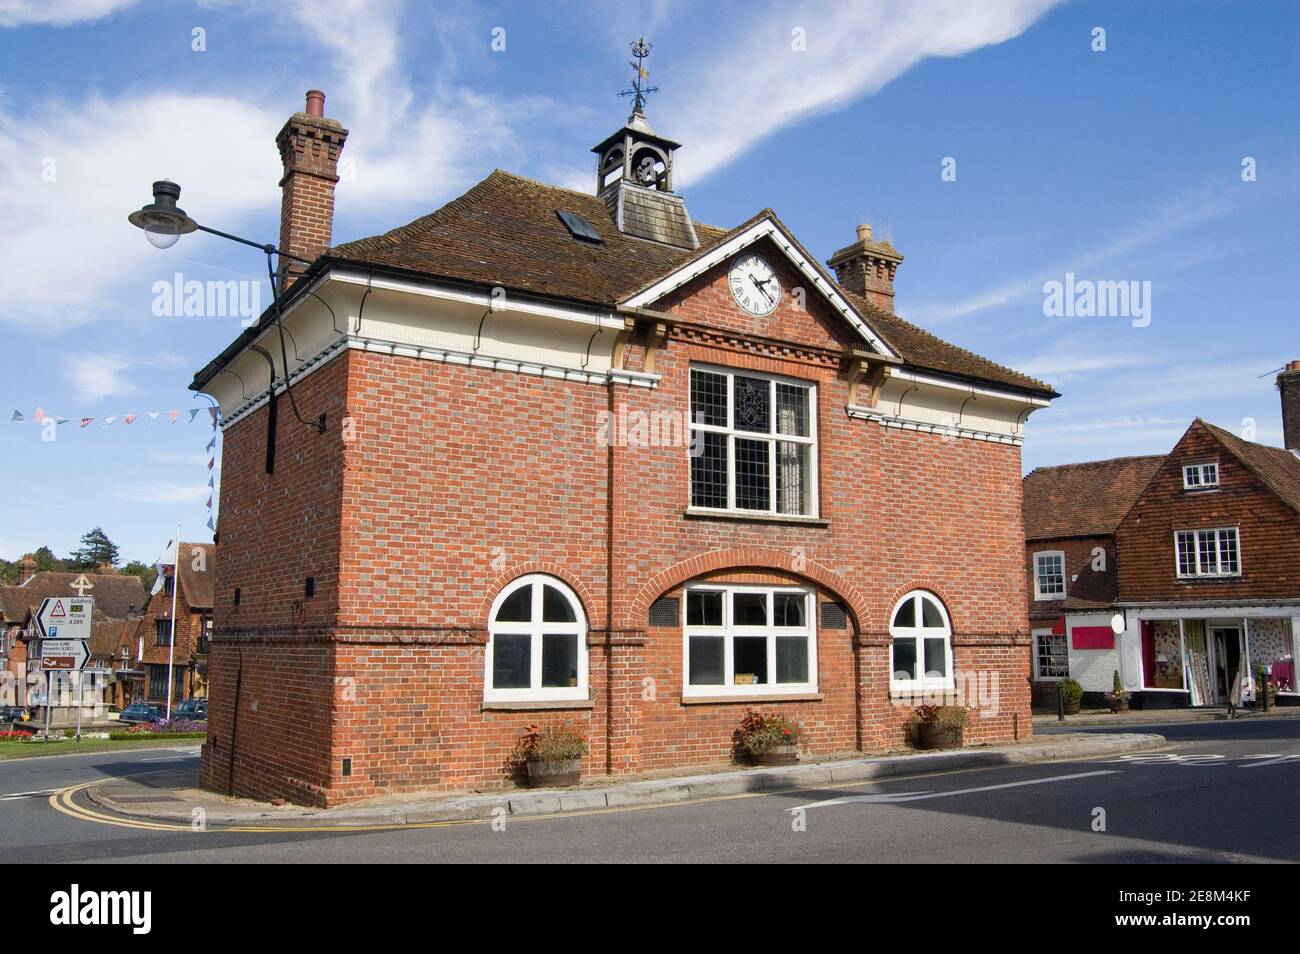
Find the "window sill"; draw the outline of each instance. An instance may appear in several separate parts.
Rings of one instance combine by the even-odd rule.
[[[819,692],[806,692],[784,693],[778,691],[773,693],[731,694],[708,696],[682,695],[681,700],[682,705],[751,704],[755,702],[785,702],[808,701],[820,702],[824,700],[824,695]]]
[[[828,527],[831,523],[828,519],[810,516],[787,515],[757,512],[732,511],[689,507],[682,513],[686,519],[714,519],[728,521],[791,524],[806,526]]]
[[[594,700],[590,699],[552,701],[523,700],[515,701],[484,701],[481,705],[481,711],[530,711],[594,709]]]
[[[1185,576],[1181,575],[1177,577],[1177,583],[1184,584],[1202,582],[1223,582],[1240,580],[1244,578],[1244,574],[1237,573],[1235,574],[1211,574],[1191,576]]]

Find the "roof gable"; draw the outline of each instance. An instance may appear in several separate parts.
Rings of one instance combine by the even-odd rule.
[[[1199,426],[1203,428],[1250,471],[1287,506],[1300,513],[1300,458],[1288,450],[1243,440],[1230,432],[1198,418],[1189,429],[1188,434]],[[1187,438],[1186,434],[1180,440],[1180,444]]]
[[[29,612],[35,612],[46,597],[79,595],[71,584],[83,574],[69,572],[39,571],[22,585],[0,587],[0,608],[5,624],[22,624]],[[121,619],[143,611],[146,600],[146,593],[139,578],[130,574],[84,574],[93,587],[84,594],[94,598],[94,618]]]
[[[718,266],[748,247],[766,239],[784,254],[791,265],[808,280],[812,289],[876,352],[886,357],[901,360],[901,356],[870,326],[857,306],[795,239],[770,209],[765,210],[707,247],[698,251],[665,273],[644,284],[623,298],[619,303],[628,307],[646,307]]]

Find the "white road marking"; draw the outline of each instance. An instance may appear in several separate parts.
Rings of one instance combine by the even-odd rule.
[[[1101,770],[1092,772],[1080,773],[963,789],[937,792],[909,792],[848,796],[826,800],[790,809],[791,812],[843,804],[858,803],[898,803],[976,793],[1115,774],[1120,774],[1119,770]]]
[[[47,797],[60,790],[58,789],[51,789],[47,790],[14,793],[0,794],[0,801],[37,797]]]
[[[1259,756],[1249,756],[1246,758],[1257,759],[1264,759],[1264,761],[1255,761],[1250,764],[1238,766],[1242,768],[1248,768],[1268,766],[1293,762],[1300,760],[1300,755],[1293,755],[1267,756],[1263,755]]]

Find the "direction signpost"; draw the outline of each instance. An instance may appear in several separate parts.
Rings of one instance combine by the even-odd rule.
[[[37,612],[35,620],[41,643],[41,668],[47,675],[46,710],[46,737],[49,738],[53,705],[53,672],[75,672],[77,685],[77,738],[80,738],[82,692],[81,675],[89,660],[88,642],[91,635],[91,623],[93,612],[93,598],[84,596],[57,596],[45,598]]]

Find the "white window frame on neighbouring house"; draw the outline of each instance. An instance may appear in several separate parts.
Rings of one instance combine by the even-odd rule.
[[[1036,681],[1051,682],[1070,677],[1069,666],[1068,640],[1065,634],[1054,633],[1052,629],[1038,629],[1032,631],[1034,651],[1034,677]],[[1049,651],[1045,653],[1043,643],[1044,637],[1053,645],[1049,647]],[[1063,665],[1050,662],[1052,660],[1063,660]],[[1059,652],[1054,651],[1059,640]],[[1050,667],[1052,672],[1044,671]]]
[[[890,655],[890,692],[919,692],[955,689],[954,663],[952,647],[952,625],[946,606],[937,595],[927,590],[918,589],[907,592],[891,609],[889,630],[891,638]],[[917,678],[901,678],[895,661],[895,651],[899,642],[914,641]],[[945,674],[941,676],[924,671],[926,643],[942,639],[945,661]],[[937,609],[942,622],[941,626],[926,626],[923,602],[931,602]],[[913,626],[899,625],[900,612],[908,601],[913,601]]]
[[[1034,599],[1037,601],[1065,599],[1066,593],[1065,554],[1063,550],[1037,551],[1033,554],[1034,575]],[[1060,568],[1059,574],[1060,580],[1060,592],[1049,592],[1044,589],[1043,584],[1044,573],[1041,562],[1045,559],[1055,558],[1059,560]]]
[[[1179,529],[1174,531],[1174,553],[1176,574],[1179,579],[1217,578],[1241,576],[1242,559],[1239,528],[1233,526],[1211,528]],[[1223,569],[1228,553],[1236,566],[1227,570]],[[1189,537],[1191,542],[1190,550],[1186,544]],[[1184,561],[1184,555],[1190,556],[1190,560]]]
[[[1185,490],[1202,490],[1218,488],[1220,480],[1218,461],[1203,461],[1185,465],[1182,470],[1183,474],[1183,486]]]
[[[586,616],[581,602],[571,588],[555,577],[545,574],[528,574],[513,581],[500,592],[493,602],[489,616],[489,636],[485,653],[484,701],[489,703],[586,701],[588,697],[588,661]],[[528,687],[497,688],[494,684],[494,653],[500,636],[528,637],[530,650],[530,675]],[[575,637],[577,643],[576,686],[542,686],[544,641],[545,636]],[[498,619],[503,606],[517,591],[530,586],[529,621],[507,621]],[[545,589],[549,587],[556,592],[567,602],[573,621],[544,621]]]
[[[722,435],[726,454],[726,506],[698,505],[695,501],[693,473],[688,474],[689,509],[693,512],[800,518],[816,518],[819,514],[818,485],[818,392],[813,382],[760,372],[703,364],[692,364],[689,369],[687,398],[691,432],[690,465],[693,470],[700,453],[696,444],[705,440],[704,434]],[[766,444],[768,448],[768,507],[764,509],[737,506],[736,443],[739,439]],[[738,427],[736,421],[735,381],[737,377],[768,381],[768,427],[766,432],[745,430]],[[802,477],[807,483],[803,506],[797,513],[782,508],[777,480],[782,463],[779,459],[782,444],[802,449],[807,455],[807,465]],[[696,373],[716,375],[725,378],[726,421],[723,425],[704,423],[693,405]],[[806,393],[807,435],[784,433],[779,429],[778,386],[802,390]]]
[[[716,584],[687,586],[682,603],[683,645],[683,698],[788,696],[792,695],[818,692],[816,605],[813,591],[809,588],[785,586],[747,586]],[[746,637],[765,638],[767,683],[735,684],[735,640]],[[723,659],[721,683],[693,684],[691,666],[691,639],[722,639]],[[803,638],[806,642],[807,681],[802,682],[777,682],[777,641],[781,638]],[[736,595],[757,594],[765,597],[765,623],[761,625],[742,625],[735,622],[734,604]],[[722,594],[720,624],[692,623],[690,617],[692,594]],[[803,598],[803,624],[799,626],[776,625],[775,608],[777,595],[793,595]]]

